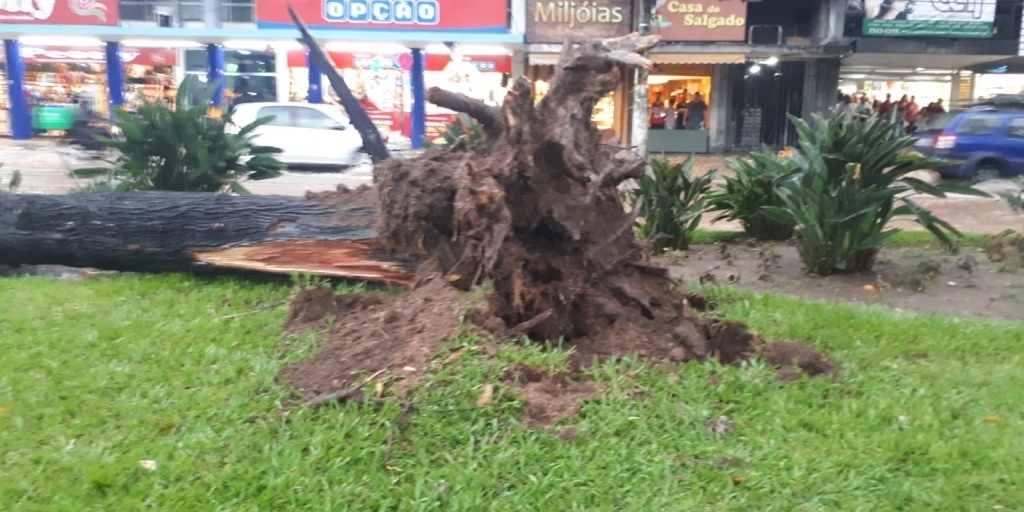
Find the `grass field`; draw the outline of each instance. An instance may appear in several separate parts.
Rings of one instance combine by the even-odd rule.
[[[422,409],[401,422],[399,407],[341,406],[283,411],[292,395],[273,380],[283,363],[310,355],[316,344],[311,335],[282,337],[283,307],[225,319],[251,309],[246,303],[284,301],[292,291],[285,287],[174,276],[126,277],[69,282],[38,278],[0,279],[0,510],[636,510],[641,511],[750,510],[1024,510],[1024,325],[921,316],[712,289],[728,318],[749,322],[768,338],[808,341],[830,354],[844,369],[841,378],[780,385],[770,369],[757,364],[740,367],[690,364],[678,370],[657,369],[631,360],[592,369],[602,391],[578,416],[561,423],[578,428],[576,441],[567,442],[550,432],[529,430],[518,422],[521,399],[500,385],[487,408],[472,410],[481,385],[518,360],[551,367],[565,363],[564,351],[506,348],[495,360],[468,349],[449,359],[450,352],[477,344],[471,336],[456,336],[438,358],[427,381],[413,396]],[[719,439],[704,424],[725,415],[735,427]],[[155,471],[142,468],[139,461],[155,461]]]

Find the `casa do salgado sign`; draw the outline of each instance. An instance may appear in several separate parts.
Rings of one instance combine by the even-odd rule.
[[[747,3],[743,0],[657,0],[651,28],[652,34],[660,35],[664,41],[721,42],[741,42],[746,40],[747,16]]]

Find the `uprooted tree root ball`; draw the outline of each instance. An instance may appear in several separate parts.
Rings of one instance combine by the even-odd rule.
[[[527,336],[534,340],[560,340],[574,348],[574,368],[594,361],[636,353],[642,357],[678,361],[714,359],[730,364],[756,356],[760,343],[758,336],[739,324],[703,319],[665,270],[648,262],[633,230],[638,210],[626,211],[618,186],[645,173],[646,161],[631,150],[602,145],[600,134],[589,119],[598,100],[617,87],[624,69],[651,65],[639,54],[657,44],[658,38],[635,35],[568,45],[560,56],[548,95],[535,105],[532,83],[519,78],[499,109],[457,94],[431,88],[427,98],[436,105],[471,115],[481,123],[488,138],[482,141],[429,150],[415,158],[386,160],[375,167],[379,235],[388,249],[398,256],[432,264],[437,276],[404,297],[372,306],[377,326],[365,325],[365,315],[358,316],[356,332],[339,324],[353,323],[341,316],[332,331],[331,342],[307,368],[317,367],[317,359],[336,361],[336,372],[359,370],[371,373],[386,369],[400,373],[406,367],[422,369],[447,329],[455,332],[454,289],[469,290],[486,282],[493,283],[486,310],[472,316],[477,324],[498,337]],[[404,320],[434,322],[444,329],[422,328],[435,338],[416,353],[422,363],[385,360],[417,337],[395,336]],[[323,385],[308,384],[293,367],[284,373],[303,393],[326,391],[332,381],[347,380],[337,372]],[[411,320],[417,301],[427,297],[434,301],[419,315],[433,320]],[[544,395],[550,384],[532,383],[525,395]],[[449,321],[439,319],[438,301],[450,301]]]

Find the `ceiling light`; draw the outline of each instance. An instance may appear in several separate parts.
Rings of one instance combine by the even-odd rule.
[[[776,57],[772,56],[764,61],[764,65],[765,64],[769,66],[774,66],[779,63],[779,59]]]
[[[103,42],[96,38],[80,37],[41,36],[27,36],[20,39],[20,43],[31,46],[60,46],[83,47],[93,47],[102,46]]]
[[[759,74],[762,68],[761,65],[757,64],[753,64],[749,69],[749,73],[753,75]]]
[[[510,53],[508,49],[499,46],[481,45],[460,45],[459,46],[460,51],[465,55],[477,55],[484,56],[505,55],[509,55]]]

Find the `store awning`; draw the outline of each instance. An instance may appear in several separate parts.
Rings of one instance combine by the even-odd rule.
[[[652,53],[649,57],[655,64],[727,64],[744,63],[747,57],[743,54],[731,53]],[[542,54],[529,54],[529,63],[532,65],[556,65],[558,58],[558,54],[548,53]]]
[[[649,58],[655,63],[662,64],[727,64],[744,63],[747,58],[745,54],[687,53],[652,53]]]

